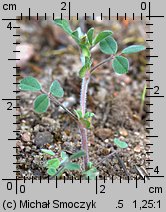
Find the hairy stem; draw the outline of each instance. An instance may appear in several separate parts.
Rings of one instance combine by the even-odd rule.
[[[86,156],[85,154],[83,161],[84,159],[84,169],[86,170],[88,167],[89,158],[88,147],[87,131],[87,130],[84,126],[83,127],[80,123],[79,126],[81,137],[82,151],[83,149],[86,154]]]
[[[89,81],[90,80],[88,76],[88,78],[84,77],[82,80],[81,90],[80,97],[80,105],[82,113],[83,117],[84,116],[86,111],[86,107],[87,93]]]
[[[95,66],[90,69],[91,70],[87,72],[85,76],[82,80],[81,90],[80,97],[80,105],[83,117],[85,115],[86,111],[86,106],[87,94],[88,86],[90,79],[91,74],[99,67],[104,64],[110,61],[113,57],[114,56],[110,56],[110,57],[104,60]],[[84,168],[87,169],[88,167],[89,158],[88,147],[87,130],[86,128],[81,125],[79,125],[80,132],[81,136],[82,149],[84,150],[86,154],[84,158]]]
[[[80,95],[80,105],[82,113],[82,116],[84,116],[86,112],[86,106],[87,94],[88,86],[90,79],[89,74],[87,75],[82,79],[82,83]],[[89,160],[88,145],[87,133],[87,129],[83,126],[80,124],[79,126],[81,137],[82,148],[85,152],[86,154],[84,158],[84,168],[87,169]]]

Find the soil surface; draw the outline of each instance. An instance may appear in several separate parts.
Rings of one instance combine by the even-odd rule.
[[[149,116],[147,112],[149,111],[149,100],[147,97],[141,109],[141,96],[146,83],[148,67],[146,57],[149,52],[145,51],[135,54],[129,55],[130,69],[127,75],[118,75],[113,72],[111,65],[108,63],[99,68],[91,78],[88,91],[87,105],[88,111],[92,111],[96,115],[93,119],[93,126],[91,130],[88,130],[89,152],[90,160],[98,170],[100,179],[104,178],[109,179],[114,175],[114,179],[127,179],[128,175],[131,179],[140,178],[148,173],[145,169],[150,165],[147,161],[149,148],[148,130],[149,124],[146,120]],[[37,21],[35,17],[30,21],[25,18],[16,24],[22,27],[18,31],[21,35],[18,41],[22,44],[17,48],[23,50],[18,55],[21,59],[17,65],[21,68],[17,71],[20,76],[17,80],[27,76],[34,76],[40,81],[46,91],[53,80],[57,79],[61,84],[65,92],[64,97],[60,100],[67,108],[71,110],[79,108],[79,100],[81,80],[78,75],[79,70],[81,66],[78,48],[72,39],[67,36],[64,32],[54,25],[51,19],[46,21],[42,17]],[[62,109],[52,104],[46,113],[40,114],[36,114],[33,110],[33,102],[38,93],[24,92],[21,91],[18,95],[21,99],[19,103],[20,108],[17,112],[21,115],[19,119],[20,123],[16,128],[22,132],[18,136],[18,141],[16,145],[20,148],[16,151],[20,155],[16,160],[21,164],[16,167],[21,172],[17,174],[19,178],[31,179],[32,175],[36,179],[40,178],[44,179],[48,177],[44,164],[52,157],[41,153],[41,148],[51,149],[56,153],[56,157],[60,158],[60,152],[63,150],[70,154],[80,150],[81,146],[79,131],[75,123]],[[90,27],[94,27],[96,32],[106,29],[110,29],[114,32],[114,36],[118,43],[119,47],[119,51],[128,45],[137,44],[145,44],[146,36],[146,21],[125,19],[121,16],[118,21],[113,17],[111,21],[105,20],[101,21],[98,18],[94,21],[89,18],[86,22],[82,19],[80,25],[84,31]],[[94,48],[92,52],[94,65],[108,57],[100,52],[98,48]],[[113,142],[113,138],[118,138],[128,144],[128,148],[124,149],[117,148]],[[75,171],[71,172],[67,171],[62,175],[71,180],[72,175],[76,180],[81,176],[81,172]],[[79,26],[79,22],[73,17],[71,24],[73,29]],[[109,159],[107,156],[116,150],[116,154]],[[82,160],[78,161],[82,164]]]

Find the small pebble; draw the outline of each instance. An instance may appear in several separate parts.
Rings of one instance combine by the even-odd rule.
[[[38,132],[35,138],[35,142],[38,147],[42,147],[43,145],[48,143],[51,144],[53,143],[53,136],[50,132],[46,131],[44,132]]]

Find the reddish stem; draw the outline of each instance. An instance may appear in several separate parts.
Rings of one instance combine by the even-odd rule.
[[[80,105],[82,113],[82,116],[84,116],[86,112],[86,108],[87,92],[88,86],[90,78],[90,75],[88,71],[86,75],[82,80],[82,83],[80,97]],[[80,124],[79,126],[81,137],[82,148],[85,152],[86,154],[84,158],[84,168],[87,169],[88,167],[89,158],[88,147],[87,130],[85,127]]]

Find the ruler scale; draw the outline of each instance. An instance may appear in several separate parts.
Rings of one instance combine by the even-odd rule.
[[[1,195],[1,211],[9,210],[24,211],[24,209],[35,210],[42,210],[46,209],[51,211],[55,209],[66,211],[71,209],[81,211],[102,211],[100,209],[118,211],[140,211],[144,210],[149,211],[163,211],[166,207],[165,198],[166,194],[165,187],[165,177],[164,158],[160,158],[160,154],[165,155],[159,152],[166,147],[164,143],[164,119],[162,120],[161,112],[164,118],[165,109],[164,81],[164,57],[161,53],[165,49],[161,47],[166,43],[160,44],[161,39],[163,43],[166,32],[164,30],[165,19],[164,14],[159,14],[162,9],[162,1],[155,2],[151,1],[141,1],[136,4],[129,0],[122,4],[120,1],[114,2],[105,1],[105,5],[102,3],[90,2],[68,1],[50,2],[50,6],[47,2],[41,2],[41,5],[34,6],[36,2],[30,1],[24,3],[20,0],[13,2],[1,1],[1,33],[3,36],[1,41],[4,45],[4,53],[1,57],[3,61],[1,68],[3,72],[1,82],[1,118],[2,116],[1,124],[3,128],[2,137],[2,142],[6,143],[2,145],[3,153],[1,157],[2,170],[1,179],[1,190],[4,195]],[[20,27],[16,25],[16,21],[22,21],[24,16],[27,16],[30,22],[34,15],[38,21],[42,15],[46,21],[50,16],[53,20],[57,17],[70,19],[74,16],[78,19],[82,17],[86,20],[89,16],[93,20],[98,16],[102,21],[106,15],[110,21],[113,15],[118,21],[121,16],[126,20],[128,16],[134,20],[138,17],[142,20],[145,16],[149,21],[146,25],[150,28],[146,33],[148,37],[145,41],[150,45],[146,49],[151,53],[145,57],[150,61],[145,65],[150,68],[146,73],[151,76],[145,80],[150,85],[147,87],[148,93],[145,98],[150,98],[150,102],[145,105],[150,108],[147,112],[149,118],[145,120],[150,126],[146,128],[151,133],[145,137],[152,142],[145,144],[151,148],[146,153],[151,157],[146,161],[151,165],[146,168],[151,175],[145,176],[142,170],[137,170],[142,176],[142,180],[130,180],[130,177],[126,180],[115,180],[113,175],[111,180],[106,180],[104,175],[102,180],[97,179],[84,181],[80,176],[79,180],[73,180],[69,181],[65,179],[61,180],[55,179],[53,182],[49,177],[45,180],[40,179],[35,181],[33,177],[29,180],[25,178],[19,179],[16,174],[20,171],[15,168],[19,164],[16,159],[21,155],[16,153],[18,148],[15,144],[19,137],[20,129],[15,127],[20,125],[19,118],[20,114],[16,114],[15,110],[20,108],[19,99],[15,95],[21,91],[16,90],[19,83],[15,80],[19,75],[20,68],[14,64],[21,59],[15,58],[15,54],[19,52],[14,48],[21,43],[16,41],[21,35],[16,32]],[[161,50],[157,48],[159,43]],[[160,34],[158,29],[162,29]],[[162,86],[160,90],[160,83]],[[6,161],[4,165],[3,161]]]

